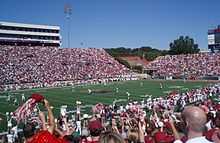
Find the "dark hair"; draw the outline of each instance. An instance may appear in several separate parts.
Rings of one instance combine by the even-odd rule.
[[[216,117],[214,119],[214,125],[219,128],[220,126],[220,112],[218,110],[216,113]]]
[[[102,129],[94,129],[90,130],[90,135],[94,137],[97,136],[99,136],[101,133]]]
[[[207,121],[212,120],[213,122],[214,118],[214,114],[210,112],[207,114]]]
[[[28,138],[32,137],[35,133],[36,128],[35,127],[33,124],[29,123],[26,123],[28,124],[24,125],[23,129],[23,133],[25,138]]]
[[[64,140],[72,143],[79,143],[80,142],[80,138],[72,135],[65,135],[63,138]]]

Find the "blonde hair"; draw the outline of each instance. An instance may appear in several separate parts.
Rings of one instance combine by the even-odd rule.
[[[99,143],[124,143],[124,141],[122,137],[118,134],[114,132],[106,132],[102,134],[101,135],[99,141]]]

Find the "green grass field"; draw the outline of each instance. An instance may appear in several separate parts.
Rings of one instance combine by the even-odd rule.
[[[99,102],[107,104],[111,104],[116,99],[120,99],[127,100],[127,96],[126,92],[130,92],[130,100],[142,100],[147,95],[152,95],[152,97],[166,96],[170,92],[174,90],[179,90],[177,91],[185,92],[190,89],[199,88],[209,84],[208,82],[194,81],[192,82],[188,81],[184,83],[183,81],[160,81],[142,80],[137,81],[132,81],[118,82],[110,83],[106,85],[101,84],[95,85],[88,85],[73,87],[54,88],[48,89],[39,89],[27,90],[11,92],[0,92],[0,117],[4,119],[0,123],[0,130],[4,130],[6,126],[5,117],[5,113],[14,111],[18,106],[13,105],[13,102],[9,103],[6,100],[5,96],[10,94],[17,98],[20,103],[21,99],[21,94],[25,94],[26,97],[29,97],[33,93],[40,93],[46,97],[54,108],[54,112],[57,116],[59,113],[59,109],[61,105],[67,105],[69,110],[75,109],[75,104],[77,100],[81,101],[83,105],[87,105],[87,107],[83,108],[84,112],[90,113],[91,106]],[[97,93],[88,94],[88,88]],[[164,84],[163,85],[163,89],[160,89],[160,83]],[[118,88],[118,92],[116,92],[116,88]]]

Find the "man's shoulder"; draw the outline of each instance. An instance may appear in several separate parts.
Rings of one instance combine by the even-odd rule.
[[[212,142],[211,142],[208,140],[203,136],[202,137],[198,137],[191,139],[187,140],[186,143],[214,143]]]

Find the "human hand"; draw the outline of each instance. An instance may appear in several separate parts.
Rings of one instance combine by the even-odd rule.
[[[43,102],[44,106],[46,107],[50,107],[49,104],[48,100],[44,99]]]
[[[169,115],[169,122],[170,124],[174,124],[174,122],[173,118]]]
[[[220,143],[220,129],[216,130],[218,131],[215,131],[212,137],[212,141],[215,143]]]
[[[139,134],[139,138],[140,142],[144,142],[144,132],[142,127],[141,122],[138,122]]]
[[[115,127],[116,126],[116,122],[115,119],[112,119],[112,126]]]

